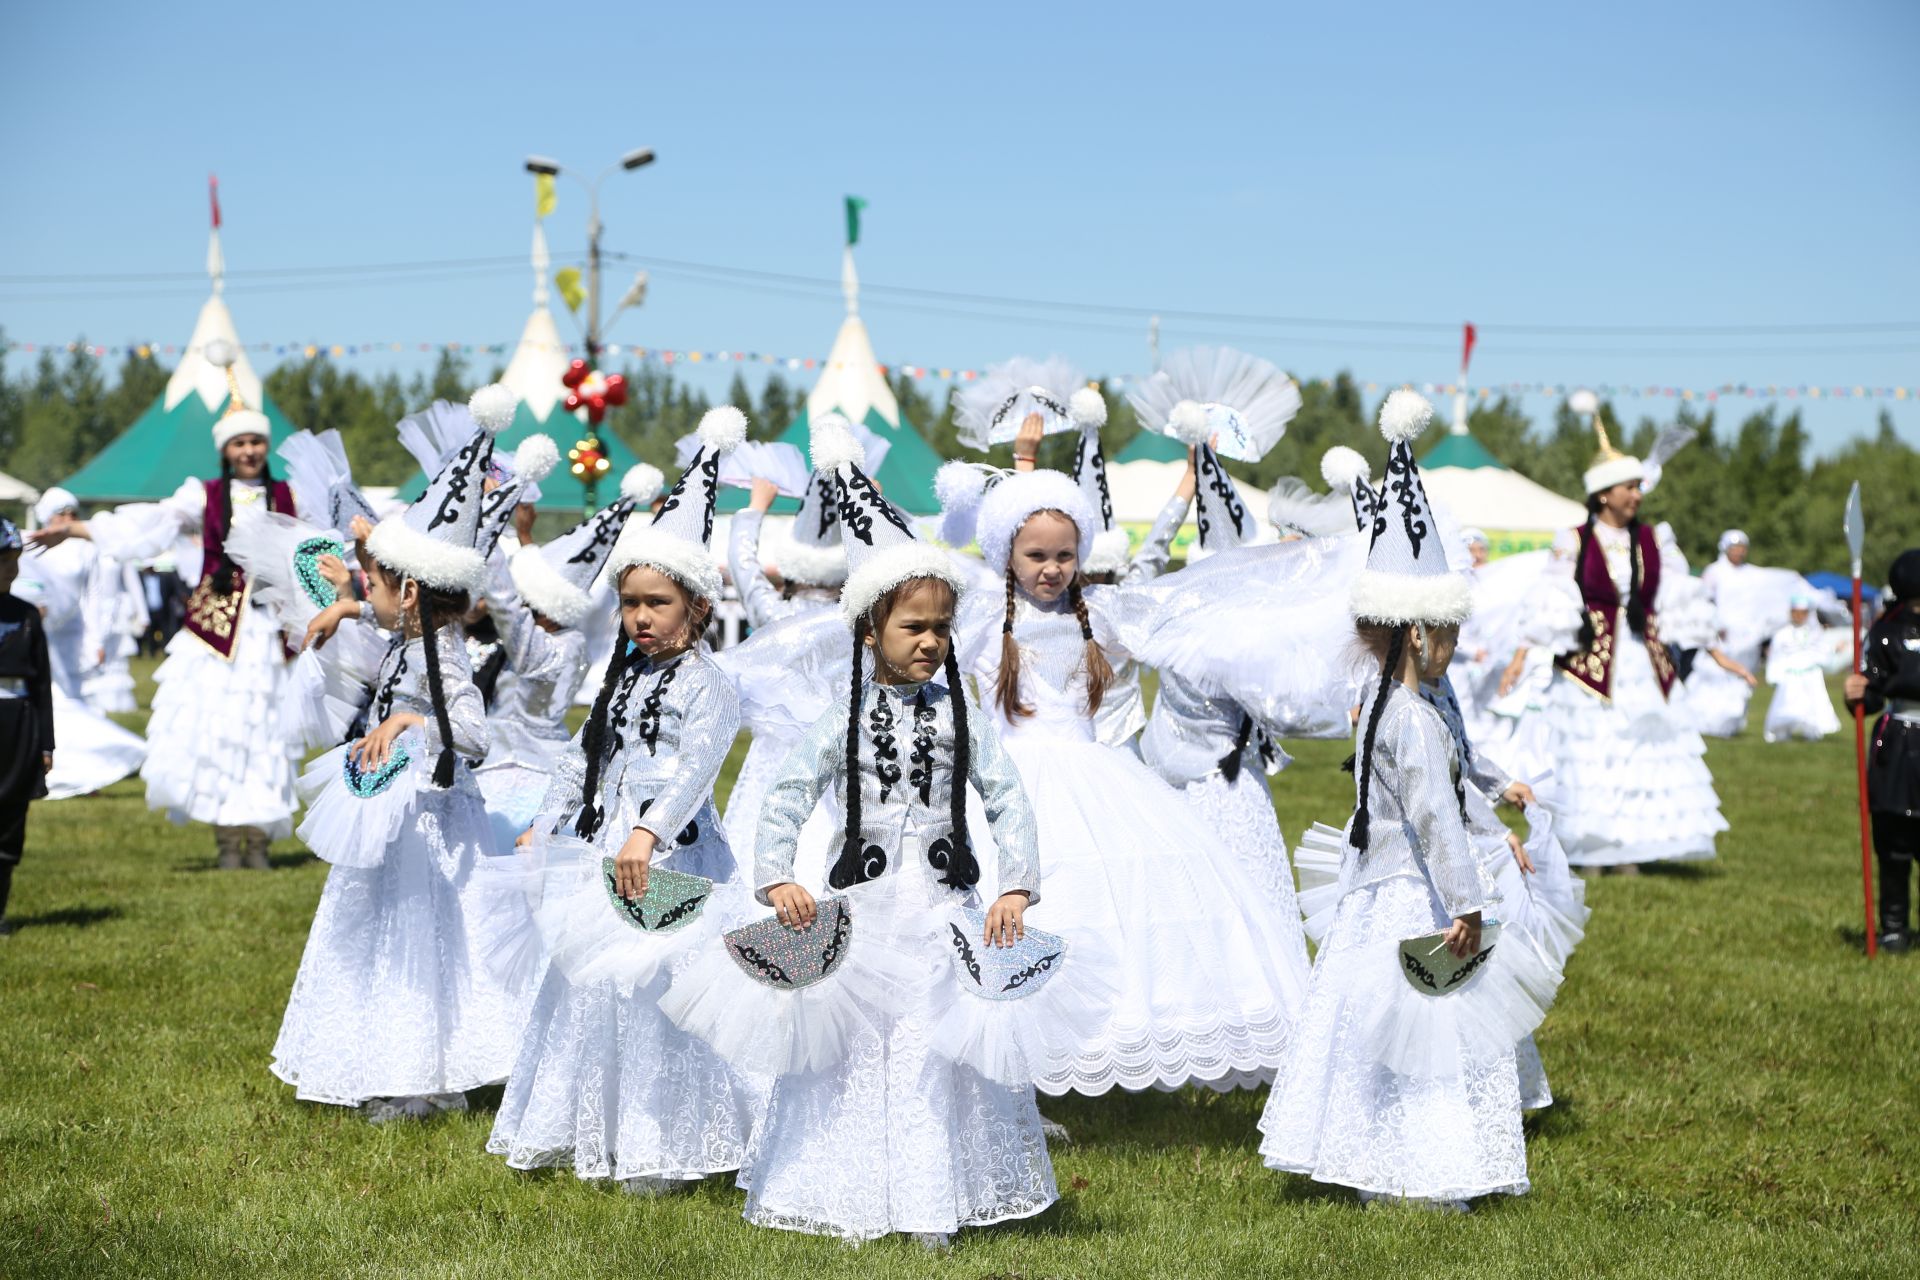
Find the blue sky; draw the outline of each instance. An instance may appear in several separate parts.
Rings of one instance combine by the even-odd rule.
[[[1378,382],[1452,379],[1462,319],[1481,325],[1475,382],[1920,385],[1920,326],[1869,332],[1670,335],[1529,333],[1524,326],[1780,326],[1920,321],[1919,5],[1889,2],[1820,4],[922,5],[753,6],[33,5],[11,12],[1,50],[0,323],[14,341],[183,342],[205,284],[126,276],[199,271],[205,251],[205,174],[220,174],[230,270],[504,258],[498,267],[313,280],[232,279],[228,299],[248,341],[511,341],[528,311],[529,151],[593,172],[632,145],[656,146],[659,163],[603,187],[609,250],[830,280],[837,274],[843,193],[870,200],[859,262],[866,283],[1121,307],[1094,313],[868,295],[863,307],[883,361],[975,367],[1018,353],[1064,353],[1095,375],[1147,370],[1143,308],[1435,325],[1412,329],[1165,318],[1161,346],[1229,340],[1308,378],[1345,369]],[[748,288],[660,265],[648,303],[610,334],[624,344],[824,356],[841,308],[829,287]],[[1806,406],[1821,447],[1870,429],[1881,402],[1840,400]],[[556,254],[584,244],[584,199],[565,184],[548,232]],[[1920,404],[1892,405],[1902,433],[1920,443]],[[1620,399],[1626,416],[1670,412],[1670,402]],[[419,356],[371,355],[363,367],[412,369]],[[21,279],[45,274],[112,277],[79,285]]]

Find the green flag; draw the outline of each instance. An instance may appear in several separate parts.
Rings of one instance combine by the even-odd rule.
[[[846,242],[849,247],[857,245],[859,239],[861,211],[867,206],[868,201],[860,197],[849,195],[845,197],[846,229]]]

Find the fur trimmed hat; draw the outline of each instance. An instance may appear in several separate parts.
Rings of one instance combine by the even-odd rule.
[[[812,426],[811,459],[815,473],[834,479],[840,537],[846,553],[847,577],[841,592],[841,613],[850,628],[856,629],[882,595],[900,584],[914,578],[934,578],[949,584],[957,602],[966,586],[947,552],[915,537],[909,519],[882,495],[861,467],[866,453],[843,418],[825,415]]]
[[[403,512],[379,521],[366,542],[369,553],[388,569],[436,589],[476,593],[485,581],[485,554],[477,547],[484,497],[483,486],[492,458],[495,436],[511,422],[514,402],[511,392],[495,386],[477,391],[464,410],[443,402],[434,404],[432,411],[445,426],[466,428],[464,441],[434,470],[424,494]]]
[[[1432,406],[1411,390],[1397,389],[1388,396],[1380,411],[1380,431],[1390,444],[1387,471],[1372,524],[1372,537],[1366,564],[1353,583],[1348,608],[1357,620],[1389,624],[1459,625],[1471,612],[1470,584],[1465,575],[1450,569],[1442,534],[1422,484],[1411,444],[1432,420]]]
[[[1051,470],[1038,470],[1009,474],[987,492],[979,507],[977,535],[986,566],[998,576],[1007,571],[1013,540],[1031,516],[1042,511],[1058,511],[1074,523],[1078,534],[1077,552],[1083,569],[1092,556],[1094,539],[1099,530],[1098,517],[1075,482],[1064,473]]]
[[[748,418],[736,407],[725,405],[708,410],[699,424],[700,447],[649,524],[627,523],[616,541],[607,566],[607,580],[615,587],[627,569],[644,564],[672,577],[698,597],[717,600],[722,588],[722,576],[710,550],[721,458],[745,440]]]
[[[631,468],[623,478],[619,498],[544,544],[521,546],[509,563],[509,573],[524,603],[562,627],[576,627],[585,619],[591,606],[591,588],[603,569],[621,532],[634,512],[643,509],[657,496],[662,483],[659,470],[644,462]]]

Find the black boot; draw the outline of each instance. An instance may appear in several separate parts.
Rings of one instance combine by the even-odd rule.
[[[1877,857],[1879,881],[1879,927],[1878,946],[1880,950],[1896,954],[1908,951],[1912,944],[1912,928],[1910,918],[1910,880],[1914,860],[1881,854]]]
[[[15,863],[6,861],[0,861],[0,936],[10,935],[14,930],[13,926],[5,917]]]

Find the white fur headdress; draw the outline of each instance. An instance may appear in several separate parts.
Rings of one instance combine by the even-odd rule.
[[[636,511],[643,511],[659,492],[662,478],[658,469],[642,462],[629,469],[622,479],[620,497],[544,544],[521,546],[509,563],[509,573],[524,603],[563,627],[576,627],[585,619],[591,606],[590,589],[600,575],[622,530]]]
[[[997,576],[1006,573],[1013,540],[1030,517],[1041,511],[1059,511],[1075,524],[1078,535],[1077,552],[1083,568],[1092,555],[1094,537],[1099,528],[1097,516],[1076,484],[1066,474],[1051,470],[1037,470],[1010,474],[992,488],[980,504],[977,532],[984,562]]]
[[[816,473],[833,478],[841,539],[847,559],[847,577],[841,592],[841,612],[850,628],[857,628],[881,596],[901,583],[917,578],[933,578],[947,583],[958,601],[966,586],[947,552],[915,537],[908,518],[884,498],[861,467],[864,451],[845,420],[833,415],[814,424],[811,443],[811,462]]]

